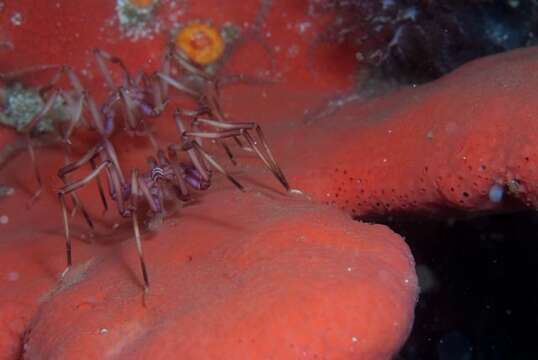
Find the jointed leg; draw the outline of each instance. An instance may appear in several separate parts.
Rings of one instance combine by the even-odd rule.
[[[71,212],[71,217],[75,217],[77,209],[81,208],[80,209],[86,221],[92,232],[94,231],[94,226],[92,221],[81,200],[80,200],[75,192],[70,193],[73,204],[73,208]],[[64,154],[65,158],[64,162],[66,166],[70,165],[69,152],[69,148],[67,143],[64,143]],[[61,178],[65,186],[67,183],[67,174],[64,174],[62,178]]]
[[[244,136],[250,146],[254,149],[258,156],[264,163],[267,167],[279,181],[282,184],[286,191],[290,191],[290,187],[288,182],[273,156],[271,151],[266,141],[260,126],[256,125],[256,130],[258,137],[260,141],[264,147],[269,160],[265,159],[264,155],[261,152],[256,145],[255,141],[247,130],[244,131]]]
[[[115,91],[116,87],[113,81],[112,77],[111,72],[105,61],[109,61],[120,66],[124,73],[125,79],[127,83],[131,83],[131,78],[128,69],[120,58],[111,55],[103,50],[99,49],[94,49],[94,53],[97,64],[108,86],[111,91]]]
[[[97,106],[93,98],[94,97],[92,97],[88,95],[87,98],[87,102],[93,123],[92,125],[97,129],[100,135],[105,136],[109,135],[109,134],[105,128],[104,122],[101,116],[101,113],[98,111]]]
[[[59,169],[58,173],[58,177],[60,177],[66,184],[65,176],[70,173],[78,169],[96,157],[103,149],[102,145],[97,145],[88,151],[79,159],[75,161],[70,163]]]
[[[70,234],[67,210],[65,202],[65,194],[61,192],[58,195],[62,210],[62,214],[64,226],[64,230],[66,247],[66,262],[67,264],[65,269],[60,276],[63,278],[72,267],[72,251]]]
[[[157,72],[156,74],[161,80],[163,84],[166,84],[166,86],[171,86],[182,92],[183,92],[196,98],[197,100],[200,95],[198,92],[192,89],[180,82],[176,80],[169,75],[161,72]]]
[[[206,119],[197,119],[196,122],[202,123],[219,129],[225,129],[224,131],[212,133],[207,132],[205,136],[198,133],[187,133],[185,134],[202,137],[203,136],[213,138],[224,138],[232,136],[236,138],[238,137],[233,131],[240,131],[240,135],[242,135],[264,164],[268,168],[288,192],[290,189],[289,184],[273,155],[266,141],[261,127],[255,123],[230,123]],[[265,156],[261,151],[256,144],[256,141],[249,132],[249,130],[255,130],[259,140],[265,151]]]
[[[240,130],[244,128],[252,128],[252,123],[232,123],[222,120],[212,120],[200,118],[196,118],[193,123],[200,123],[215,127],[219,129],[231,130],[235,129]],[[234,140],[240,148],[246,151],[254,151],[246,146],[240,141],[239,136],[238,135],[233,137]]]
[[[167,95],[164,94],[163,87],[163,83],[155,73],[146,80],[149,82],[148,87],[152,89],[154,107],[152,116],[157,116],[161,114],[165,107],[168,101],[165,100]]]
[[[224,169],[216,160],[212,157],[197,143],[193,141],[192,144],[193,148],[199,153],[203,156],[203,158],[207,160],[215,169],[221,173],[241,191],[245,191],[243,186]]]
[[[42,191],[42,181],[39,169],[37,165],[35,153],[30,136],[30,134],[26,134],[25,137],[26,142],[28,151],[32,165],[35,178],[37,182],[38,186],[37,190],[34,193],[28,204],[29,205],[31,206],[40,195]]]
[[[37,165],[35,153],[32,142],[31,136],[31,132],[38,123],[48,114],[59,95],[59,90],[57,90],[48,100],[40,112],[33,117],[32,120],[21,129],[21,133],[25,134],[25,139],[32,164],[34,172],[35,177],[38,184],[38,188],[32,197],[30,201],[30,205],[38,198],[42,191],[42,182],[39,170]]]
[[[79,94],[78,94],[76,99],[73,99],[69,94],[63,94],[65,99],[69,106],[72,110],[71,119],[69,125],[67,129],[63,135],[64,142],[70,144],[70,138],[74,130],[78,125],[82,119],[83,107],[85,101],[86,95],[85,91]]]
[[[161,73],[167,77],[170,77],[171,71],[171,62],[173,55],[173,48],[172,46],[168,46],[163,60],[160,73]],[[160,78],[160,85],[162,90],[162,96],[165,98],[169,97],[168,96],[168,83]],[[156,73],[155,76],[161,78]]]
[[[103,144],[106,156],[106,159],[111,161],[113,164],[119,178],[119,179],[122,184],[126,182],[123,173],[119,164],[119,161],[114,147],[110,141],[106,139],[103,139]]]
[[[56,90],[49,98],[39,113],[38,113],[19,131],[22,133],[29,134],[35,127],[49,112],[54,104],[60,96],[60,90]]]
[[[176,181],[173,183],[179,190],[181,194],[181,199],[183,200],[188,198],[189,192],[182,174],[180,171],[179,163],[177,159],[177,154],[173,147],[169,146],[168,149],[169,159],[166,159],[164,153],[158,155],[159,156],[161,163],[165,163],[171,167],[174,173]]]
[[[34,66],[6,73],[0,73],[0,80],[8,81],[11,80],[19,78],[27,74],[32,73],[43,71],[51,69],[57,69],[61,67],[60,65],[36,65],[38,66]]]
[[[179,64],[187,73],[198,76],[202,78],[207,80],[211,80],[212,76],[193,65],[186,54],[179,48],[174,48],[174,57]]]
[[[106,213],[108,209],[108,205],[104,192],[101,180],[99,176],[97,176],[96,179],[97,184],[100,198],[103,205],[104,209],[103,213]],[[93,171],[97,168],[94,157],[90,161]]]
[[[137,216],[138,187],[139,182],[137,169],[132,171],[131,182],[131,215],[136,245],[140,263],[142,273],[144,282],[144,291],[146,294],[149,290],[149,279],[144,259],[139,228]]]
[[[118,89],[123,106],[124,112],[124,116],[126,121],[127,129],[136,130],[138,125],[136,119],[134,111],[135,106],[131,98],[123,86]]]
[[[209,181],[209,175],[205,167],[203,162],[199,158],[196,152],[193,147],[189,145],[190,141],[186,141],[180,149],[186,151],[192,163],[197,170],[205,181]],[[178,112],[176,110],[175,119],[177,128],[183,140],[185,138],[184,134],[186,133],[186,129],[180,117]]]
[[[101,164],[93,171],[90,174],[78,181],[68,184],[58,191],[58,195],[62,209],[62,214],[63,218],[65,235],[66,247],[66,254],[67,264],[66,268],[62,274],[62,277],[69,271],[72,265],[72,254],[71,241],[67,211],[65,200],[65,195],[69,194],[84,186],[97,176],[103,169],[107,168],[111,165],[108,161]]]

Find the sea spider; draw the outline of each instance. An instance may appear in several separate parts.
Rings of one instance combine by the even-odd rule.
[[[163,100],[162,91],[163,85],[161,80],[155,76],[149,76],[139,71],[133,78],[122,60],[118,57],[112,55],[100,49],[94,49],[95,58],[99,69],[110,91],[110,95],[100,110],[104,119],[103,124],[104,135],[109,136],[114,131],[117,108],[119,105],[125,122],[125,130],[130,133],[141,133],[148,136],[154,147],[158,148],[155,140],[149,131],[144,121],[145,117],[157,117],[161,114],[165,107],[167,102]],[[106,63],[110,62],[119,66],[122,70],[124,79],[122,85],[116,85],[113,80],[111,72]]]
[[[121,168],[115,148],[103,132],[102,140],[79,159],[61,168],[57,174],[66,184],[58,192],[63,214],[67,257],[67,266],[63,274],[67,273],[72,265],[71,241],[65,196],[71,194],[95,179],[98,183],[99,192],[106,211],[108,206],[99,178],[100,173],[106,173],[108,194],[115,203],[119,216],[131,218],[144,284],[145,294],[149,289],[149,279],[141,244],[140,231],[137,216],[138,204],[140,200],[145,201],[153,216],[164,216],[165,212],[164,204],[166,199],[174,196],[184,202],[191,196],[188,187],[198,190],[207,190],[211,184],[211,167],[221,173],[239,189],[244,191],[243,186],[220,165],[202,146],[202,139],[212,139],[220,141],[230,138],[241,138],[248,143],[265,165],[289,192],[289,185],[280,168],[277,164],[266,142],[260,126],[254,123],[227,123],[195,116],[191,124],[197,131],[188,131],[181,118],[182,112],[178,109],[175,114],[175,121],[182,140],[180,144],[172,144],[168,146],[168,156],[160,149],[155,156],[148,159],[149,168],[148,172],[140,173],[136,168],[131,171],[130,181],[127,181]],[[92,171],[81,179],[71,182],[66,181],[66,176],[88,163],[92,165]],[[178,152],[186,152],[189,159],[188,163],[179,161]],[[213,129],[212,130],[202,129],[202,125]],[[255,132],[257,139],[250,132]],[[261,142],[261,148],[256,144]]]

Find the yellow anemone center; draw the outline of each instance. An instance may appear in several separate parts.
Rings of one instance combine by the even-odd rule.
[[[222,55],[225,45],[220,33],[212,26],[204,24],[194,23],[183,28],[176,37],[175,42],[177,47],[179,48],[194,62],[201,65],[206,65],[214,62]]]

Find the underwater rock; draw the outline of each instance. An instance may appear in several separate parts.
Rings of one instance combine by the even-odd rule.
[[[534,75],[538,70],[538,48],[527,48],[480,59],[465,65],[442,79],[425,85],[407,88],[390,95],[360,104],[350,105],[331,117],[300,125],[300,121],[280,126],[285,132],[277,150],[279,154],[291,154],[284,160],[283,169],[289,169],[290,182],[317,200],[340,207],[356,215],[398,213],[438,213],[447,210],[471,211],[504,210],[538,206],[538,172],[534,163],[538,156],[538,127],[535,97],[538,81]],[[502,201],[496,202],[490,200],[489,191],[495,183],[505,189]],[[295,151],[299,148],[313,151]]]

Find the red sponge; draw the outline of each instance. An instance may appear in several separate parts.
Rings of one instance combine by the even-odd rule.
[[[151,290],[146,300],[148,307],[142,307],[142,291],[134,242],[129,239],[116,246],[109,246],[90,261],[80,261],[87,256],[88,246],[75,242],[75,260],[79,265],[45,298],[29,326],[24,342],[25,358],[43,357],[47,358],[72,357],[104,358],[113,355],[135,358],[167,358],[178,356],[188,359],[237,358],[336,358],[387,359],[402,345],[410,330],[417,293],[417,285],[413,261],[405,242],[387,228],[354,222],[341,212],[270,191],[239,192],[232,188],[209,193],[200,204],[182,209],[177,220],[169,220],[143,244],[150,273]],[[115,231],[107,237],[109,242],[126,235],[128,231]],[[56,234],[52,239],[58,255],[64,252]]]

